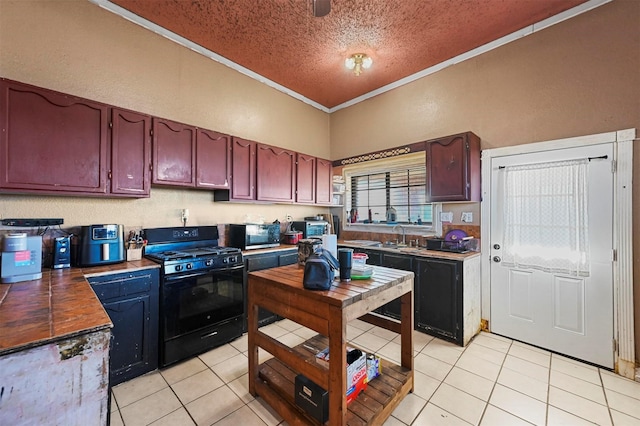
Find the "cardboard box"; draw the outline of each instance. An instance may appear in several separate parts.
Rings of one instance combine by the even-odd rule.
[[[295,401],[296,405],[304,410],[308,414],[323,424],[328,420],[328,392],[304,376],[300,374],[295,377]]]
[[[358,350],[362,354],[357,358],[351,361],[351,363],[347,365],[346,369],[347,377],[347,390],[346,388],[347,403],[349,403],[357,397],[360,393],[366,389],[367,385],[367,368],[366,353]],[[324,350],[316,354],[316,361],[328,367],[330,358],[329,353],[329,348],[325,348]],[[349,354],[358,349],[347,347],[347,357],[350,358]]]
[[[366,389],[367,385],[367,372],[366,353],[362,352],[360,357],[359,357],[347,366],[347,389],[346,393],[347,399],[347,404],[356,399],[358,395]]]
[[[367,368],[367,382],[369,382],[375,378],[381,375],[382,371],[382,365],[380,361],[380,357],[373,354],[368,354],[366,358]]]

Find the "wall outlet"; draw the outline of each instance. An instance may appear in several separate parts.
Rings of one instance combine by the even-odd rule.
[[[441,222],[446,223],[451,223],[453,220],[453,213],[451,212],[441,212],[440,215]]]
[[[473,222],[473,212],[463,212],[461,216],[462,223],[463,222],[464,222],[468,223]]]
[[[292,216],[289,214],[286,215],[286,220],[287,222],[291,222],[292,220]]]

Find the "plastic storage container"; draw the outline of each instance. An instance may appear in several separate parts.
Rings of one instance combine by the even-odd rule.
[[[352,262],[351,279],[368,279],[372,277],[373,271],[373,266],[365,264],[367,259],[368,259],[368,255],[364,253],[353,253]]]
[[[365,253],[353,253],[352,268],[363,269],[366,263],[367,258],[368,260],[368,255]]]

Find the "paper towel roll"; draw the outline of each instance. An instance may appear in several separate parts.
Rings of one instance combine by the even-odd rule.
[[[336,259],[337,257],[337,236],[334,234],[323,234],[322,237],[322,247],[326,250],[328,250]]]

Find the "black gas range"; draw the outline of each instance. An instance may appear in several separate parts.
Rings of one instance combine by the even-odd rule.
[[[218,230],[216,226],[153,228],[144,230],[146,240],[145,257],[161,264],[160,313],[160,365],[165,366],[224,344],[242,335],[244,329],[245,313],[244,263],[240,249],[218,246]]]

